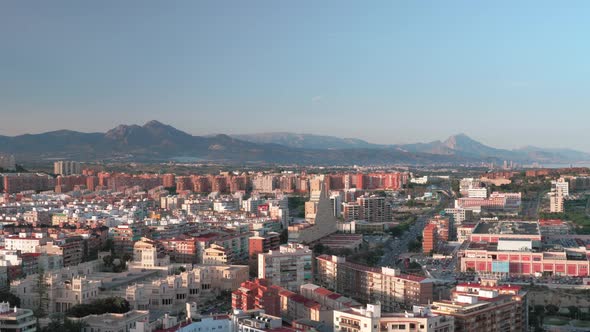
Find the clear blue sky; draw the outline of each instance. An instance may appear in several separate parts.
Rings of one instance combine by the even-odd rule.
[[[0,134],[9,135],[66,128],[84,131],[104,131],[120,123],[143,123],[154,118],[193,134],[289,131],[362,138],[376,143],[400,143],[441,139],[461,131],[487,144],[500,147],[513,147],[531,144],[550,147],[570,147],[590,151],[590,1],[488,1],[300,1],[13,1],[0,2]]]

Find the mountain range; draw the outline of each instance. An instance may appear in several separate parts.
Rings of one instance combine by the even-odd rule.
[[[61,130],[37,134],[28,134],[16,136],[0,136],[0,153],[14,154],[18,161],[64,159],[94,161],[102,160],[115,161],[204,161],[234,163],[331,164],[357,164],[361,165],[394,164],[456,164],[511,160],[523,163],[572,163],[590,161],[590,154],[570,149],[548,149],[532,147],[510,150],[493,148],[476,141],[463,134],[452,136],[445,140],[426,143],[380,145],[353,138],[342,138],[307,134],[281,133],[269,133],[227,136],[222,134],[207,136],[195,136],[154,120],[142,125],[120,125],[104,133],[85,133],[68,130]]]

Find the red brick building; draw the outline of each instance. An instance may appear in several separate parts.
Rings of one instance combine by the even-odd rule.
[[[253,281],[247,281],[241,284],[241,287],[232,292],[232,308],[244,310],[263,309],[266,314],[280,317],[281,313],[281,305],[279,292],[283,290],[281,287],[270,285],[270,282],[264,279],[256,279]]]

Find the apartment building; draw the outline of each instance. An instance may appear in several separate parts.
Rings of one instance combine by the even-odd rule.
[[[334,310],[334,332],[396,332],[400,331],[417,332],[454,332],[454,318],[447,316],[434,313],[426,307],[414,306],[412,312],[396,313],[381,313],[381,304],[369,304],[364,308],[348,308],[344,310]]]
[[[322,255],[317,257],[317,280],[320,285],[352,298],[361,302],[370,303],[380,302],[385,310],[391,311],[402,306],[406,307],[427,303],[433,299],[433,280],[418,276],[403,274],[398,270],[383,267],[377,268],[347,262],[344,257]]]
[[[510,331],[526,331],[528,327],[528,309],[527,294],[520,286],[508,285],[499,285],[493,280],[485,280],[480,283],[459,283],[452,292],[451,300],[434,302],[430,307],[433,313],[454,317],[456,332],[462,332],[479,331],[483,332]]]
[[[0,330],[3,332],[37,332],[37,319],[34,315],[32,310],[28,309],[16,308],[18,307],[11,308],[9,302],[0,302]]]
[[[79,162],[71,161],[55,161],[54,164],[54,174],[64,176],[77,174],[81,174],[81,165]]]
[[[312,274],[312,251],[306,246],[293,243],[280,246],[279,250],[270,250],[268,253],[258,254],[258,277],[261,279],[267,279],[273,284],[292,291],[297,291],[300,285],[311,281],[313,277]]]

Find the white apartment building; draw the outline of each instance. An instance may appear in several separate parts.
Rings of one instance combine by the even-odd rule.
[[[290,243],[281,246],[279,250],[272,250],[267,253],[262,253],[258,255],[258,277],[267,279],[273,284],[295,292],[297,292],[300,285],[310,282],[312,279],[312,251],[306,246],[300,244]]]
[[[412,312],[396,313],[381,313],[381,305],[377,304],[368,304],[366,308],[350,308],[343,310],[334,310],[334,332],[396,332],[400,331],[421,332],[454,332],[454,318],[449,316],[433,314],[428,308],[419,306],[414,306]]]
[[[47,237],[42,233],[35,233],[31,234],[23,233],[19,233],[19,235],[5,237],[5,249],[10,250],[19,250],[23,253],[32,253],[39,252],[39,246],[45,245],[47,242]]]
[[[569,195],[569,183],[564,179],[566,178],[559,178],[559,179],[555,181],[551,181],[551,192],[560,193],[564,197],[570,196]]]
[[[550,212],[553,213],[560,213],[564,212],[564,199],[563,195],[560,195],[559,192],[551,192],[550,194],[549,192],[550,206]]]

